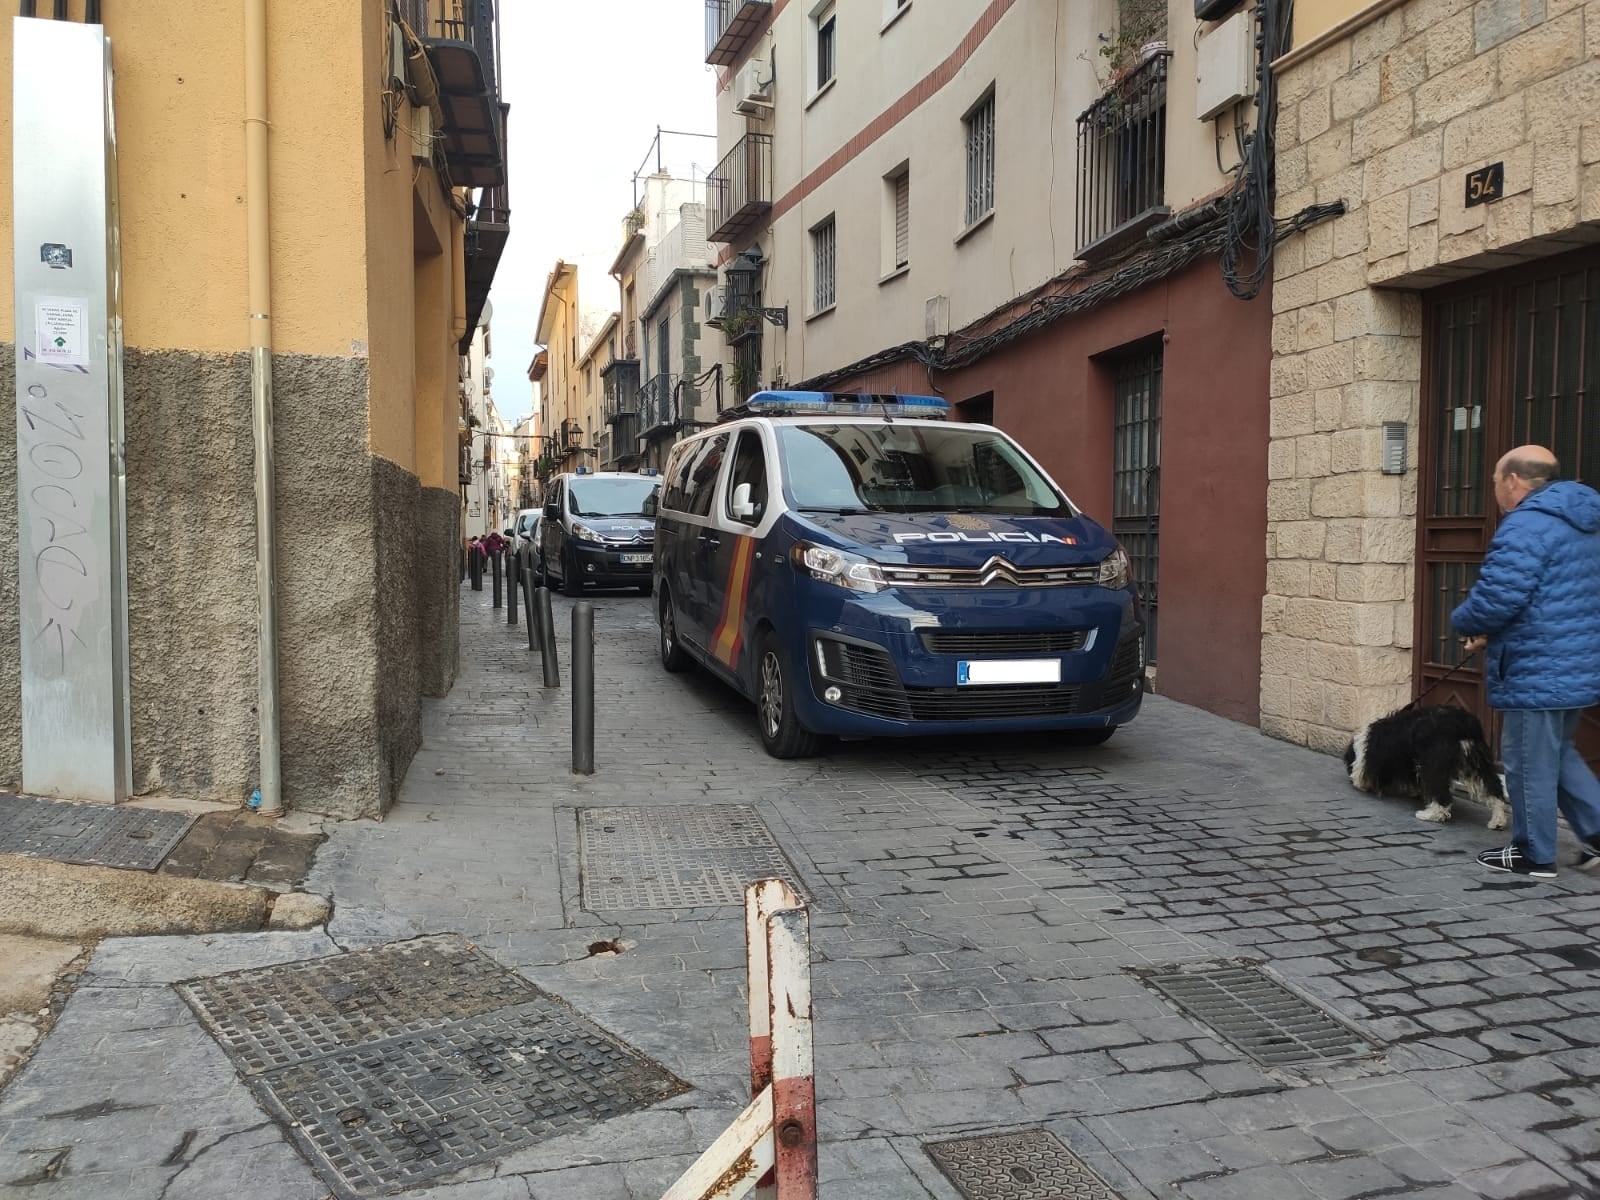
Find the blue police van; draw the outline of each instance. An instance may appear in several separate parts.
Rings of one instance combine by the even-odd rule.
[[[674,673],[696,662],[755,702],[761,739],[768,753],[784,759],[814,753],[822,736],[861,737],[1053,731],[1078,744],[1099,744],[1139,712],[1145,688],[1144,626],[1126,553],[1110,533],[1081,513],[1021,446],[993,427],[948,421],[948,404],[934,397],[768,391],[676,446],[662,473],[653,566],[662,666]]]

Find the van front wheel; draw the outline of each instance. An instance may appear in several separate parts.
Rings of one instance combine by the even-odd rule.
[[[781,653],[775,635],[769,632],[760,639],[757,669],[757,694],[756,699],[759,731],[764,749],[773,757],[781,759],[805,758],[817,753],[820,739],[800,723],[792,701],[792,693]]]

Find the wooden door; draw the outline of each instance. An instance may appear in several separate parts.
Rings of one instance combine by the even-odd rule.
[[[1499,518],[1491,481],[1494,464],[1510,448],[1532,442],[1549,446],[1561,461],[1564,477],[1600,485],[1600,252],[1585,252],[1493,275],[1429,295],[1425,305],[1414,680],[1418,694],[1441,679],[1460,662],[1459,641],[1448,618],[1470,589]],[[1430,703],[1458,703],[1480,714],[1498,741],[1498,721],[1487,709],[1480,663],[1474,661],[1429,695]],[[1588,715],[1578,741],[1591,763],[1600,763],[1600,711]]]

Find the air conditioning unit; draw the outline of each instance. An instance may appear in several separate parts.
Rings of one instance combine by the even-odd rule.
[[[760,114],[773,108],[770,97],[773,79],[769,60],[752,56],[736,73],[733,88],[734,107],[737,112],[749,115]]]

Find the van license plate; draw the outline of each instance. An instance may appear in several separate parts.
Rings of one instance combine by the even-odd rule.
[[[652,563],[652,554],[621,554],[621,562],[625,565],[647,565]]]
[[[978,685],[1045,683],[1061,683],[1061,664],[1059,659],[1037,660],[959,661],[957,668],[957,684],[963,686]]]

